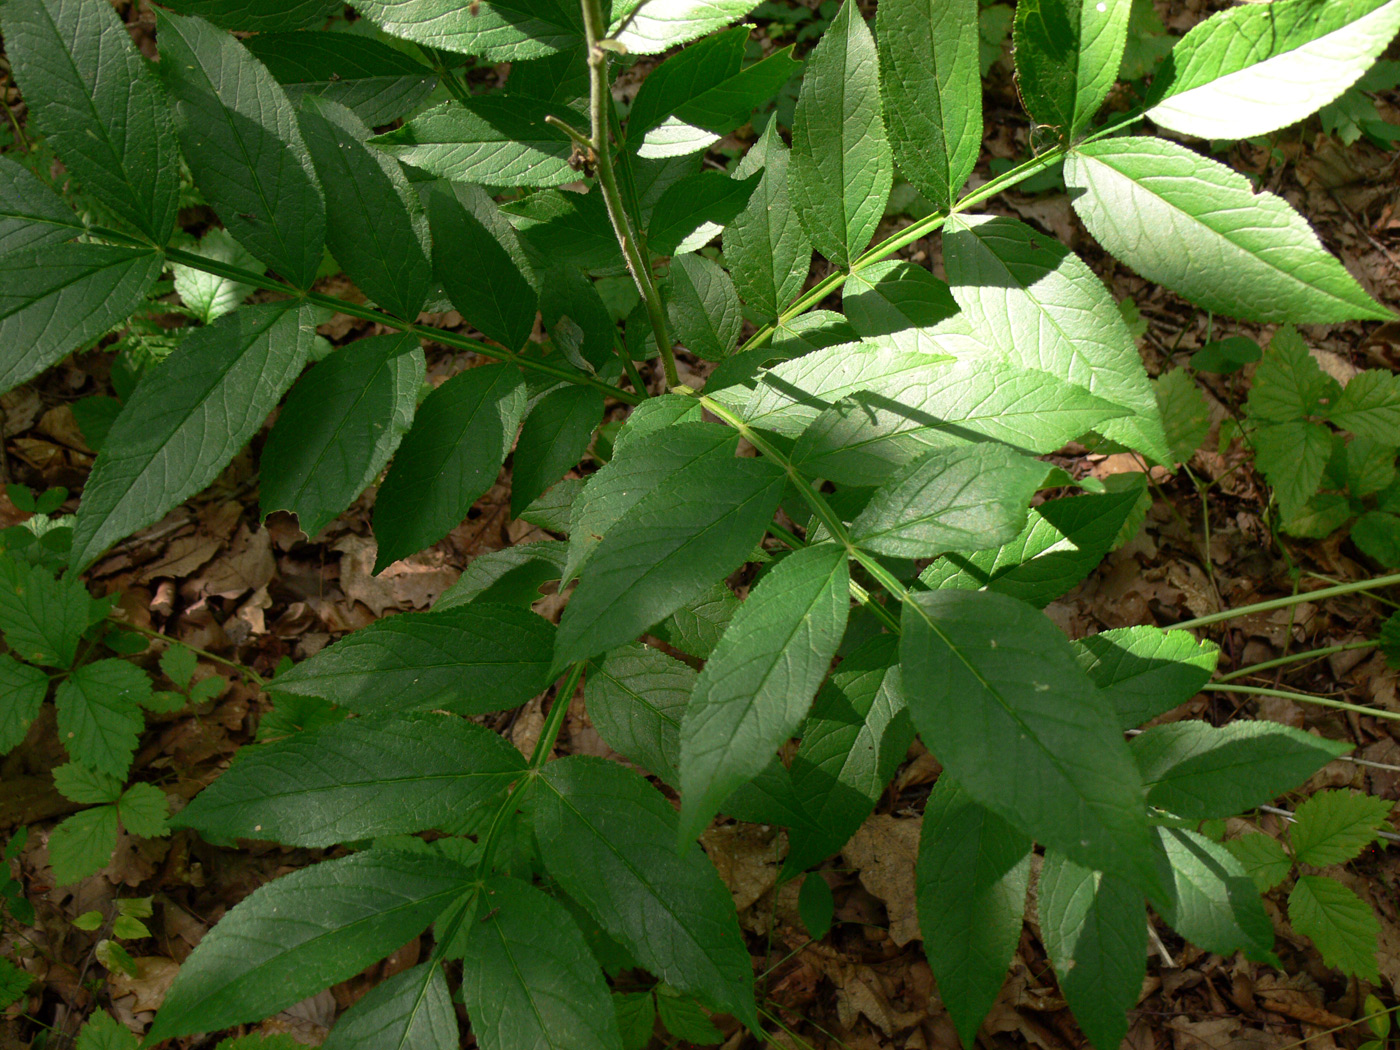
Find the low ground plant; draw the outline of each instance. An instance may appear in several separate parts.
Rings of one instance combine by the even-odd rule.
[[[672,1030],[719,1010],[762,1032],[752,970],[731,899],[695,839],[719,813],[788,828],[788,878],[835,853],[872,810],[916,733],[943,766],[924,815],[918,867],[919,923],[940,994],[967,1046],[996,997],[1022,928],[1034,855],[1038,927],[1067,1002],[1095,1047],[1118,1046],[1144,979],[1148,910],[1204,950],[1273,961],[1273,928],[1246,863],[1204,831],[1296,787],[1350,746],[1271,722],[1148,724],[1210,683],[1218,650],[1185,631],[1131,626],[1071,642],[1041,610],[1093,570],[1139,511],[1143,486],[1085,483],[1037,458],[1080,439],[1169,466],[1179,458],[1122,310],[1079,256],[1040,230],[981,210],[999,194],[1058,165],[1083,225],[1122,264],[1218,315],[1274,324],[1390,320],[1287,203],[1185,142],[1259,136],[1309,117],[1358,82],[1400,28],[1400,0],[1277,0],[1213,14],[1161,60],[1141,107],[1098,121],[1118,77],[1134,5],[1126,0],[1019,0],[1012,28],[1016,72],[1035,156],[969,189],[982,144],[981,79],[992,8],[967,0],[882,0],[872,28],[854,2],[820,12],[821,37],[800,64],[790,47],[752,56],[747,0],[357,0],[348,26],[339,0],[171,0],[156,11],[157,62],[145,60],[105,0],[5,0],[0,26],[29,121],[93,207],[79,215],[40,171],[0,158],[0,387],[22,383],[147,308],[167,269],[193,323],[159,346],[109,419],[75,518],[66,577],[9,556],[0,565],[7,718],[54,700],[70,752],[64,790],[95,807],[69,819],[110,827],[146,811],[123,781],[150,680],[130,663],[79,644],[102,618],[77,576],[109,548],[204,488],[282,406],[260,455],[261,511],[290,511],[312,537],[372,484],[379,569],[443,539],[511,461],[511,512],[560,538],[476,558],[431,611],[384,618],[275,676],[271,689],[336,705],[353,716],[250,748],[171,822],[217,843],[251,838],[343,851],[261,887],[219,921],[181,968],[146,1043],[255,1022],[356,973],[432,926],[432,954],[361,998],[329,1035],[330,1050],[458,1046],[456,1000],[485,1050],[620,1050],[650,1009]],[[1400,377],[1376,371],[1323,407],[1305,361],[1277,340],[1248,416],[1254,435],[1302,441],[1355,499],[1348,459],[1372,424],[1400,431]],[[702,167],[702,156],[800,75],[789,143],[771,120],[731,173]],[[530,757],[475,720],[552,691],[553,702]],[[578,690],[597,733],[637,767],[551,751]],[[1289,900],[1320,945],[1355,909],[1302,873]],[[897,170],[933,210],[873,247]],[[332,310],[381,325],[384,332],[329,351],[315,332]],[[426,342],[480,358],[423,397]],[[194,191],[222,225],[190,246],[175,219]],[[481,91],[461,75],[466,58],[511,65],[502,89]],[[652,65],[622,119],[610,82],[640,58]],[[937,234],[948,281],[895,254]],[[548,583],[572,589],[557,625],[532,608]],[[311,288],[325,271],[342,270],[362,294],[338,299]],[[650,972],[653,992],[612,994],[607,975]],[[676,347],[714,367],[703,384],[682,382]],[[474,335],[418,323],[450,305]],[[1316,416],[1356,435],[1344,450]],[[1293,860],[1321,856],[1293,835]]]

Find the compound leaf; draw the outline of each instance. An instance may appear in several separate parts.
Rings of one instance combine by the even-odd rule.
[[[1224,846],[1232,854],[1252,880],[1260,893],[1267,892],[1282,883],[1292,869],[1292,860],[1281,845],[1268,835],[1260,833],[1250,833],[1225,842]]]
[[[175,104],[180,141],[196,184],[215,205],[226,229],[256,257],[298,288],[309,288],[320,265],[325,237],[325,201],[289,99],[264,66],[236,39],[199,18],[159,12],[158,37],[163,59],[159,67]]]
[[[337,0],[171,0],[162,5],[181,14],[199,16],[225,29],[246,32],[278,32],[324,26],[327,20],[343,12],[343,5]]]
[[[816,249],[838,266],[847,268],[869,243],[879,223],[892,185],[893,159],[880,110],[880,93],[875,42],[855,3],[846,0],[809,56],[793,121],[793,143],[789,173],[789,190],[796,213]]]
[[[763,578],[739,608],[697,680],[681,726],[680,774],[682,802],[680,829],[682,839],[695,839],[735,789],[763,771],[780,745],[793,735],[806,715],[844,633],[850,604],[847,551],[837,544],[817,544],[785,556]]]
[[[575,756],[548,763],[542,771],[534,829],[546,868],[564,889],[646,968],[674,987],[692,995],[713,1008],[731,1012],[750,1027],[757,1024],[749,957],[738,927],[732,899],[702,851],[690,841],[677,853],[677,816],[669,802],[639,776],[604,760]]]
[[[292,845],[319,847],[388,835],[459,827],[464,816],[505,789],[526,767],[520,752],[497,733],[464,719],[433,711],[388,717],[364,717],[301,732],[283,740],[242,751],[231,767],[178,814],[176,824],[194,829],[208,840],[269,839]]]
[[[153,784],[138,782],[127,788],[122,794],[117,804],[117,813],[123,827],[131,834],[150,838],[167,836],[170,832],[169,817],[169,801],[164,793]]]
[[[1336,99],[1365,73],[1400,28],[1400,4],[1390,0],[1284,0],[1265,9],[1246,6],[1220,12],[1191,29],[1174,47],[1168,64],[1157,75],[1165,89],[1154,91],[1154,104],[1146,115],[1159,125],[1178,132],[1211,139],[1237,139],[1263,135],[1299,121]]]
[[[1107,703],[1075,662],[1073,648],[1048,618],[1028,605],[995,593],[948,590],[910,595],[902,614],[901,665],[908,709],[923,739],[970,797],[1041,843],[1111,871],[1145,891],[1161,889],[1164,879],[1156,847],[1147,825],[1141,781]]]
[[[179,156],[165,95],[113,9],[83,0],[18,0],[5,6],[3,23],[6,51],[28,107],[28,117],[84,188],[105,207],[160,246],[166,244],[174,227],[178,202]]]
[[[140,705],[151,696],[151,681],[141,669],[120,659],[103,659],[77,668],[58,685],[55,696],[59,733],[70,756],[75,760],[97,771],[124,780],[144,723]]]
[[[652,252],[662,255],[679,255],[702,248],[745,208],[761,177],[757,172],[737,179],[724,173],[707,171],[683,179],[667,188],[656,204],[647,232],[647,245]]]
[[[662,289],[673,336],[691,352],[706,360],[718,360],[729,354],[737,342],[743,321],[739,299],[733,283],[728,274],[711,259],[695,254],[686,254],[673,259]]]
[[[84,489],[74,533],[71,563],[76,570],[86,567],[113,542],[154,521],[211,482],[260,427],[305,364],[315,335],[313,307],[282,301],[243,308],[189,334],[159,368],[152,370],[140,383],[112,425]]]
[[[1267,192],[1256,193],[1245,177],[1180,145],[1159,139],[1127,136],[1083,144],[1067,157],[1064,172],[1077,214],[1102,245],[1147,280],[1166,285],[1205,309],[1248,320],[1320,323],[1356,319],[1390,320],[1392,314],[1374,301],[1323,247],[1305,220],[1281,198]]]
[[[919,923],[929,963],[963,1046],[973,1047],[977,1032],[1002,987],[1021,932],[1030,872],[1031,839],[971,799],[950,776],[940,776],[927,801],[920,837],[916,887]]]
[[[525,383],[518,369],[504,363],[478,366],[459,373],[432,391],[420,406],[376,498],[373,526],[378,545],[375,572],[439,540],[466,517],[472,505],[495,481],[518,428],[526,400]]]
[[[630,52],[638,54],[657,54],[731,24],[748,13],[757,5],[756,0],[651,0],[644,4],[625,3],[614,7],[613,16],[617,23],[609,31]]]
[[[280,509],[294,512],[305,535],[315,537],[377,478],[409,429],[427,365],[416,335],[407,333],[356,340],[323,359],[296,382],[272,429],[261,455],[260,504],[263,516]]]
[[[232,909],[204,938],[182,967],[146,1037],[153,1042],[196,1032],[215,1031],[272,1014],[354,974],[419,933],[471,886],[472,872],[437,855],[371,850],[303,868],[261,887]]]
[[[409,613],[382,619],[353,633],[275,678],[276,691],[321,697],[361,714],[441,708],[462,713],[482,713],[510,708],[545,690],[554,631],[549,622],[525,609],[510,606],[470,603],[439,612]]]

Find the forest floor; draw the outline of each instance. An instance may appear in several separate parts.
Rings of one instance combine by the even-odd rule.
[[[236,666],[269,678],[283,659],[300,660],[381,617],[428,608],[478,554],[551,536],[509,515],[509,462],[495,486],[444,541],[373,576],[372,492],[311,540],[283,513],[259,522],[256,465],[260,438],[210,488],[102,558],[89,573],[94,594],[117,594],[121,617],[202,652],[198,676],[222,675],[229,683],[215,699],[176,714],[151,716],[131,773],[184,803],[219,775],[275,706]],[[56,792],[49,771],[64,760],[49,709],[24,746],[0,762],[0,835],[30,828],[17,868],[39,918],[35,929],[4,934],[4,947],[27,938],[36,981],[27,998],[0,1017],[0,1048],[29,1046],[38,1018],[62,1048],[92,1010],[106,1009],[138,1031],[145,1027],[183,960],[220,916],[255,888],[328,853],[251,843],[219,849],[184,831],[156,841],[123,837],[111,866],[74,886],[55,887],[44,842],[55,821],[77,808]],[[776,1046],[875,1050],[958,1046],[922,952],[914,906],[914,863],[923,802],[940,768],[916,742],[875,813],[845,849],[820,868],[836,897],[835,925],[823,940],[811,941],[796,913],[797,884],[776,885],[786,838],[775,828],[720,822],[702,840],[734,896],[750,945]],[[1226,609],[1377,574],[1343,537],[1307,543],[1280,535],[1270,526],[1269,491],[1240,441],[1217,451],[1218,426],[1241,409],[1249,371],[1232,376],[1201,376],[1211,411],[1211,431],[1184,471],[1153,470],[1153,505],[1139,534],[1047,612],[1072,638],[1130,624],[1171,624]],[[1390,1006],[1400,999],[1400,858],[1379,849],[1332,873],[1371,904],[1380,923],[1379,987],[1344,978],[1289,927],[1278,891],[1267,897],[1285,969],[1198,951],[1159,923],[1128,1040],[1131,1048],[1354,1048],[1369,1036],[1357,1019],[1368,991]],[[1294,204],[1376,300],[1400,308],[1400,151],[1384,151],[1364,138],[1345,147],[1312,120],[1261,143],[1231,146],[1230,162]],[[0,400],[4,480],[39,490],[65,486],[73,510],[93,458],[69,407],[78,397],[109,392],[111,353],[81,354]],[[1061,188],[1010,194],[990,206],[1041,228],[1075,249],[1141,317],[1140,349],[1151,375],[1179,365],[1209,340],[1240,334],[1267,344],[1268,327],[1221,322],[1112,262],[1083,230]],[[1316,790],[1341,787],[1400,801],[1400,723],[1272,697],[1205,692],[1164,718],[1270,719],[1354,744],[1357,761],[1335,760],[1279,806],[1290,810]],[[1295,652],[1372,638],[1393,605],[1362,594],[1242,618],[1200,632],[1219,644],[1225,671]],[[1059,995],[1035,923],[1028,920],[1007,983],[982,1032],[981,1046],[1059,1049],[1086,1045]],[[1400,713],[1400,679],[1375,649],[1357,649],[1243,680]],[[319,1045],[336,1017],[375,984],[425,957],[425,940],[414,940],[376,966],[252,1029]],[[1302,333],[1323,369],[1342,380],[1361,368],[1400,369],[1400,323],[1305,327]],[[139,975],[108,972],[95,957],[96,935],[72,926],[75,916],[132,896],[155,898],[150,939],[127,943]],[[990,178],[988,165],[1029,155],[1006,49],[987,78],[985,151],[973,183]],[[1137,458],[1068,448],[1056,460],[1082,478],[1143,469]],[[490,723],[528,755],[542,728],[542,697]],[[615,757],[588,722],[579,694],[556,751]],[[1167,28],[1178,34],[1215,6],[1191,0],[1158,6]],[[429,346],[429,381],[460,371],[472,355]],[[371,332],[365,323],[339,314],[319,330],[336,345]],[[913,243],[904,255],[943,276],[937,240]],[[754,1046],[752,1037],[720,1017],[727,1050]],[[1288,817],[1268,812],[1252,823],[1272,837],[1282,834]],[[1400,125],[1400,91],[1379,98],[1378,111]],[[0,493],[0,529],[28,517]],[[714,159],[747,145],[743,134],[720,144]],[[557,615],[560,596],[547,594],[536,608]],[[427,319],[449,329],[461,318],[449,313]],[[702,379],[706,368],[690,358],[686,378]],[[892,213],[880,236],[911,220]],[[343,278],[331,277],[322,289],[344,292]]]

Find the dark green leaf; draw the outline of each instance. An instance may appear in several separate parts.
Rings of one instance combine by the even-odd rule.
[[[1108,705],[1076,662],[1071,645],[1047,617],[1027,605],[994,593],[947,590],[913,595],[903,606],[901,649],[902,676],[910,713],[926,744],[972,798],[1036,840],[1114,872],[1145,891],[1163,888],[1163,868],[1146,820],[1142,783]]]
[[[264,1018],[356,973],[418,934],[471,885],[472,872],[437,856],[372,850],[298,870],[259,888],[229,912],[186,959],[146,1038],[153,1042],[196,1032],[216,1031],[246,1021]]]
[[[22,664],[6,654],[0,656],[0,754],[8,753],[24,741],[34,720],[38,715],[46,695],[49,682],[48,675],[38,668]]]
[[[181,144],[197,186],[217,206],[222,223],[244,247],[298,288],[310,287],[321,261],[325,232],[325,201],[288,97],[267,70],[235,38],[202,20],[161,12],[158,22],[158,35],[163,59],[159,67],[176,105]]]
[[[707,171],[681,180],[669,187],[657,202],[648,230],[648,248],[657,254],[670,255],[684,254],[702,247],[745,208],[761,177],[757,172],[739,180],[720,172]]]
[[[343,11],[343,4],[338,0],[166,0],[162,5],[181,14],[199,16],[225,29],[236,31],[274,32],[323,27],[327,20]]]
[[[567,262],[587,271],[622,272],[625,266],[616,235],[610,224],[601,193],[581,194],[562,190],[546,189],[502,205],[502,211],[511,222],[526,249],[541,262]]]
[[[1247,833],[1236,839],[1227,840],[1223,845],[1232,854],[1252,880],[1259,892],[1263,893],[1276,887],[1286,878],[1292,867],[1292,860],[1279,843],[1268,835],[1260,833]]]
[[[895,159],[905,177],[937,208],[946,209],[955,198],[979,156],[982,139],[982,91],[979,66],[979,32],[976,0],[889,0],[877,9],[876,24],[884,117]]]
[[[387,124],[411,111],[433,88],[438,80],[434,71],[400,50],[381,41],[360,34],[314,31],[289,33],[261,33],[248,39],[245,45],[272,73],[294,104],[304,95],[313,95],[345,106],[370,128]]]
[[[608,746],[673,786],[679,783],[680,730],[682,715],[695,684],[697,672],[682,661],[641,643],[630,643],[609,652],[601,661],[591,662],[585,680],[585,702],[590,721]]]
[[[355,0],[354,8],[392,36],[451,51],[480,56],[492,63],[534,58],[571,48],[582,43],[583,31],[579,6],[558,0],[484,0],[474,9],[451,0]]]
[[[82,633],[104,613],[91,599],[82,581],[70,575],[57,581],[47,569],[0,554],[0,630],[8,647],[14,655],[29,662],[66,670],[75,662]]]
[[[945,349],[930,331],[960,310],[948,285],[922,266],[905,260],[884,260],[852,273],[842,289],[842,306],[851,325],[861,336],[897,350],[941,355]]]
[[[1295,810],[1296,823],[1290,828],[1290,839],[1295,858],[1303,863],[1319,866],[1344,863],[1356,857],[1377,838],[1376,832],[1387,825],[1387,817],[1394,806],[1389,800],[1338,790],[1320,791],[1303,802]]]
[[[996,443],[981,443],[943,450],[935,449],[897,471],[876,493],[851,526],[852,541],[868,550],[897,557],[922,558],[951,551],[983,550],[1013,540],[1024,526],[1030,499],[1046,476],[1046,465]]]
[[[356,340],[318,363],[297,382],[282,409],[264,447],[261,459],[260,505],[264,516],[277,509],[292,511],[308,537],[315,537],[374,481],[408,431],[426,367],[416,334],[397,334]]]
[[[587,449],[595,428],[601,423],[605,406],[602,393],[592,386],[565,385],[543,397],[527,417],[513,455],[511,479],[511,513],[516,517],[548,488],[577,463]]]
[[[576,180],[577,174],[568,164],[572,144],[566,134],[544,123],[546,114],[568,119],[570,113],[563,107],[520,96],[486,95],[472,97],[466,102],[449,101],[412,119],[400,128],[376,137],[370,143],[408,164],[445,178],[494,186],[553,186]]]
[[[141,669],[120,659],[104,659],[79,667],[58,684],[55,696],[59,735],[73,760],[100,772],[124,781],[144,723],[141,704],[151,693],[150,680]]]
[[[54,245],[14,252],[0,257],[0,391],[5,391],[30,379],[75,350],[96,339],[123,320],[136,308],[160,273],[165,261],[158,251],[83,243]]]
[[[1203,308],[1248,320],[1320,323],[1356,319],[1388,320],[1393,315],[1374,301],[1325,249],[1306,222],[1283,199],[1267,192],[1256,193],[1245,177],[1180,145],[1154,138],[1122,137],[1083,144],[1065,160],[1065,177],[1077,213],[1101,244],[1147,280],[1165,285]],[[1198,265],[1205,257],[1218,261],[1210,267]]]
[[[743,564],[758,544],[776,508],[786,476],[779,467],[758,458],[702,459],[663,482],[631,507],[611,527],[589,559],[589,572],[570,598],[561,620],[555,648],[557,668],[618,646],[668,616]]]
[[[724,1038],[723,1034],[712,1024],[699,1004],[692,998],[680,995],[663,985],[656,990],[657,1011],[662,1024],[670,1034],[680,1040],[699,1046],[718,1045]]]
[[[1016,5],[1013,39],[1017,81],[1023,103],[1035,122],[1054,128],[1064,140],[1077,139],[1093,119],[1116,81],[1126,42],[1132,0],[1023,0]]]
[[[123,792],[117,806],[117,811],[121,824],[129,834],[150,838],[167,836],[170,832],[169,819],[170,812],[168,799],[164,792],[152,784],[142,782],[133,784]],[[122,936],[118,924],[117,935]]]
[[[681,725],[681,837],[696,838],[734,790],[766,768],[778,747],[794,734],[808,711],[844,633],[850,604],[847,551],[837,544],[823,544],[801,549],[783,558],[767,573],[740,607],[697,680]]]
[[[1073,642],[1078,663],[1103,692],[1114,712],[1114,721],[1125,732],[1191,699],[1212,678],[1220,652],[1210,641],[1199,641],[1187,631],[1169,631],[1149,626],[1135,626],[1104,631]]]
[[[1375,983],[1379,981],[1377,960],[1380,926],[1371,907],[1352,891],[1335,880],[1321,875],[1300,876],[1289,896],[1289,920],[1295,931],[1313,939],[1326,964],[1338,967],[1345,973]]]
[[[1367,369],[1353,376],[1326,414],[1334,424],[1359,436],[1369,438],[1384,445],[1394,445],[1400,432],[1400,375],[1379,369]]]
[[[1126,1011],[1137,1003],[1145,974],[1147,927],[1142,891],[1112,876],[1084,868],[1055,852],[1048,850],[1038,883],[1038,908],[1043,942],[1075,1018],[1097,1050],[1117,1050],[1128,1030]]]
[[[834,912],[834,901],[830,886],[820,874],[814,872],[808,874],[803,880],[799,891],[798,904],[799,915],[811,938],[818,941],[824,939],[831,928]]]
[[[460,1034],[450,992],[440,967],[435,962],[427,962],[396,974],[379,983],[340,1017],[323,1045],[324,1050],[449,1050],[460,1043]]]
[[[373,528],[379,544],[375,572],[439,540],[464,519],[474,502],[493,485],[516,432],[525,404],[525,387],[519,370],[507,364],[489,364],[465,370],[433,390],[420,406],[376,499]]]
[[[930,966],[963,1046],[972,1048],[977,1032],[1000,991],[1021,933],[1030,869],[1031,840],[995,815],[972,800],[948,775],[941,775],[927,801],[920,837],[916,891],[920,927]]]
[[[548,763],[542,772],[534,827],[546,868],[571,897],[580,902],[642,965],[674,987],[700,998],[708,1006],[730,1012],[752,1027],[757,1026],[748,953],[740,934],[732,900],[699,846],[689,842],[677,853],[677,817],[669,802],[641,778],[611,762],[575,756]]]
[[[726,226],[723,236],[723,254],[737,289],[746,304],[773,320],[799,295],[811,264],[811,243],[796,216],[788,197],[789,152],[773,121],[740,162],[734,174],[743,179],[762,169],[762,177],[742,211]]]
[[[228,771],[193,800],[177,817],[176,825],[193,828],[208,840],[269,839],[292,845],[320,847],[384,835],[463,827],[463,817],[504,790],[526,766],[520,752],[496,733],[462,718],[426,712],[420,714],[356,719],[300,733],[282,741],[243,750]]]
[[[56,883],[60,885],[71,885],[98,871],[110,862],[117,843],[119,826],[116,805],[103,805],[81,811],[65,819],[50,832],[47,843],[50,863]]]
[[[73,174],[101,205],[138,229],[157,245],[165,245],[176,222],[179,158],[167,104],[157,82],[113,9],[87,0],[18,0],[5,6],[3,22],[6,52],[28,108],[28,117]]]
[[[549,685],[548,662],[554,630],[547,620],[516,607],[471,603],[440,612],[410,613],[386,618],[355,632],[275,678],[274,690],[321,697],[362,714],[442,708],[464,714],[508,709],[543,691]]]
[[[739,606],[739,600],[722,580],[709,588],[701,595],[685,603],[669,617],[652,628],[658,637],[683,652],[701,659],[709,657]]]
[[[529,606],[542,597],[540,587],[547,582],[561,579],[568,546],[562,541],[550,540],[518,545],[478,555],[469,562],[456,582],[441,594],[433,605],[434,611],[441,611],[475,601],[512,605]]]
[[[880,110],[880,94],[875,43],[855,3],[846,0],[809,57],[794,118],[789,184],[793,205],[815,248],[837,266],[848,267],[867,246],[879,223],[892,185],[893,161]]]
[[[71,239],[84,231],[85,227],[81,220],[55,192],[37,178],[30,170],[7,157],[0,156],[0,255],[44,247]]]
[[[1266,803],[1300,784],[1329,762],[1350,750],[1350,746],[1269,721],[1240,721],[1218,728],[1199,721],[1183,721],[1150,728],[1129,743],[1146,787],[1148,803],[1187,820],[1230,817]]]
[[[1195,832],[1158,826],[1157,833],[1172,866],[1173,892],[1157,907],[1165,920],[1181,935],[1200,948],[1226,956],[1242,949],[1252,958],[1278,963],[1273,955],[1274,929],[1252,880],[1228,849]]]
[[[329,199],[326,221],[326,243],[338,263],[361,290],[391,315],[410,320],[417,318],[433,283],[427,222],[419,200],[396,161],[364,144],[371,131],[357,115],[337,103],[310,95],[302,100],[299,119],[307,147]]]
[[[523,1048],[571,1047],[580,1050],[621,1050],[621,1040],[609,991],[582,934],[565,907],[530,885],[515,879],[497,878],[483,884],[480,901],[485,914],[471,922],[463,965],[462,996],[481,1050],[517,1050]]]
[[[301,370],[315,337],[313,307],[282,301],[244,308],[188,335],[162,364],[143,379],[113,424],[84,489],[73,540],[72,566],[85,568],[113,542],[153,522],[213,480],[259,428]]]
[[[728,274],[712,260],[695,254],[686,254],[673,259],[662,291],[673,336],[692,353],[707,360],[718,360],[729,354],[737,343],[743,321],[737,292]]]
[[[1400,566],[1400,516],[1376,511],[1368,511],[1357,520],[1351,530],[1351,540],[1363,553],[1387,567]]]

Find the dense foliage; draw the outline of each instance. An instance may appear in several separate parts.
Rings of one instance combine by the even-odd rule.
[[[323,30],[339,0],[170,0],[157,13],[158,62],[144,60],[105,0],[5,0],[0,26],[31,123],[93,204],[80,216],[28,168],[0,157],[0,388],[21,383],[140,312],[169,267],[191,314],[110,417],[72,529],[68,576],[21,550],[0,556],[4,746],[15,746],[51,690],[73,763],[59,772],[85,836],[167,831],[144,785],[122,786],[146,705],[179,702],[118,656],[93,658],[108,628],[75,574],[211,482],[281,404],[261,457],[261,510],[290,510],[312,536],[374,483],[378,569],[443,539],[511,460],[512,512],[565,538],[479,557],[431,611],[382,619],[275,677],[273,690],[332,702],[355,716],[252,748],[172,821],[211,840],[258,839],[352,851],[268,883],[227,914],[184,965],[149,1034],[149,1043],[262,1018],[357,972],[432,925],[434,954],[355,1004],[329,1037],[331,1049],[456,1047],[458,996],[482,1048],[620,1050],[635,1010],[703,1025],[697,1003],[760,1029],[749,959],[728,893],[694,840],[718,813],[788,827],[792,877],[837,851],[871,811],[916,732],[944,767],[924,814],[918,873],[920,923],[932,969],[965,1045],[995,998],[1020,933],[1036,845],[1039,927],[1065,996],[1094,1046],[1117,1047],[1144,976],[1147,907],[1203,949],[1272,959],[1273,929],[1258,894],[1300,864],[1343,861],[1375,837],[1384,809],[1323,795],[1293,832],[1292,857],[1221,845],[1207,824],[1271,801],[1347,748],[1277,723],[1171,723],[1131,734],[1208,683],[1218,654],[1186,632],[1134,626],[1071,642],[1040,610],[1090,573],[1132,522],[1142,487],[1083,484],[1037,458],[1081,437],[1171,466],[1179,448],[1117,303],[1080,257],[1030,225],[976,211],[999,192],[1060,163],[1077,213],[1102,246],[1142,276],[1225,316],[1291,324],[1388,319],[1286,201],[1175,138],[1123,132],[1142,118],[1178,136],[1227,139],[1266,134],[1342,97],[1400,30],[1400,0],[1285,0],[1222,11],[1183,37],[1157,71],[1143,110],[1096,126],[1125,54],[1130,0],[1019,0],[1013,28],[1016,75],[1040,151],[1029,162],[966,191],[983,140],[977,0],[881,0],[873,29],[847,0],[803,63],[789,146],[772,120],[732,173],[699,169],[704,150],[751,119],[799,69],[790,47],[746,64],[750,1],[354,0],[355,32]],[[1398,563],[1400,376],[1368,371],[1336,391],[1291,333],[1276,338],[1250,397],[1247,424],[1286,521],[1357,514],[1357,543],[1383,563]],[[1354,894],[1304,873],[1289,896],[1292,917],[1339,966],[1367,973]],[[611,747],[680,794],[679,812],[649,779],[615,762],[549,753],[580,682],[590,720]],[[469,717],[518,706],[558,684],[542,736],[530,759]],[[931,214],[871,248],[897,171],[931,204]],[[329,307],[392,330],[328,352],[315,334]],[[425,339],[482,357],[422,398]],[[634,406],[593,474],[569,479],[612,403]],[[609,79],[635,56],[662,55],[620,120]],[[471,94],[458,74],[465,56],[512,64],[503,91]],[[189,247],[175,220],[190,193],[209,204],[224,227]],[[939,230],[948,282],[892,255]],[[641,1002],[611,996],[605,974],[641,967],[663,982]],[[328,254],[369,303],[311,291]],[[674,346],[716,365],[702,393],[680,382]],[[557,626],[530,608],[548,582],[574,585]],[[451,304],[480,339],[416,323],[422,311]],[[744,601],[724,581],[749,564],[758,567]],[[648,397],[638,368],[662,369],[667,392]],[[182,688],[191,682],[177,650],[164,672]],[[840,289],[842,313],[812,309]],[[810,284],[813,251],[832,265]]]

